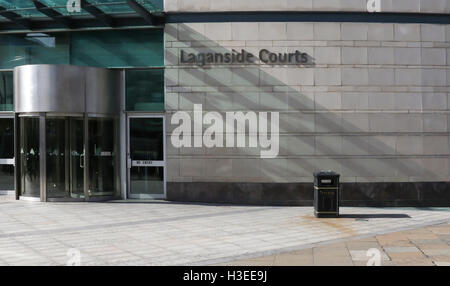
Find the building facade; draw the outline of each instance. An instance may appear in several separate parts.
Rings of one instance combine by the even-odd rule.
[[[147,13],[131,5],[126,17],[98,6],[117,25],[109,27],[103,23],[83,21],[83,17],[95,15],[89,7],[83,7],[81,15],[65,15],[73,27],[51,29],[46,26],[61,25],[61,18],[51,19],[47,23],[35,21],[35,30],[17,28],[17,19],[7,19],[1,28],[2,109],[2,146],[2,188],[16,191],[17,198],[27,198],[27,185],[33,197],[43,200],[91,200],[113,198],[160,198],[177,201],[282,205],[312,205],[312,173],[319,170],[333,170],[341,174],[341,200],[344,205],[409,206],[449,205],[450,201],[450,120],[449,115],[450,95],[450,0],[392,0],[371,1],[382,11],[368,13],[368,0],[328,1],[313,0],[283,1],[261,1],[165,0],[149,8],[147,1],[126,1],[138,3]],[[45,100],[56,102],[67,92],[67,106],[40,104]],[[59,92],[41,93],[46,78],[50,90]],[[105,107],[95,101],[104,102],[116,98],[116,102]],[[74,102],[78,94],[84,94],[84,102]],[[36,104],[29,104],[31,95],[35,93]],[[47,152],[45,157],[35,150],[39,147]]]

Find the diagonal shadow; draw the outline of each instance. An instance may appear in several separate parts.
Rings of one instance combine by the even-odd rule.
[[[371,131],[362,129],[350,121],[344,119],[342,115],[329,110],[282,81],[267,72],[258,65],[246,65],[229,67],[217,66],[196,66],[201,72],[190,74],[203,86],[217,88],[217,92],[223,95],[225,101],[231,93],[233,97],[241,95],[240,101],[248,110],[257,111],[253,108],[259,105],[259,110],[280,112],[280,129],[280,145],[281,149],[281,138],[288,134],[286,130],[296,131],[304,136],[297,136],[303,145],[319,150],[320,154],[304,155],[294,155],[292,159],[302,158],[294,163],[294,167],[299,169],[310,170],[310,175],[320,169],[329,169],[331,162],[331,167],[341,172],[354,174],[343,174],[344,177],[383,177],[390,178],[402,175],[412,177],[436,178],[436,176],[424,168],[423,163],[419,164],[413,160],[414,156],[400,156],[395,149],[381,140],[376,139],[374,135],[387,136],[396,136],[396,132]],[[222,82],[215,77],[213,72],[216,68],[228,73],[246,84],[245,86],[258,93],[273,93],[271,100],[275,103],[286,104],[282,97],[276,96],[280,93],[273,90],[283,90],[282,94],[296,95],[299,99],[298,106],[295,111],[278,110],[267,108],[261,108],[261,103],[250,100],[245,96],[245,92],[229,84]],[[309,136],[316,137],[321,135],[340,136],[368,136],[367,141],[353,146],[362,151],[365,155],[344,154],[336,151],[328,145],[312,140],[306,140]],[[191,42],[196,44],[185,48],[187,50],[194,50],[198,52],[224,53],[230,51],[230,49],[220,46],[214,41],[206,37],[185,24],[178,24],[178,31],[183,33],[184,40],[178,40],[182,42]],[[288,113],[297,113],[305,118],[313,116],[314,124],[314,129],[307,132],[302,131],[303,127],[297,122],[284,121],[281,127],[281,117],[283,112]],[[261,168],[262,177],[272,178],[274,174],[281,177],[288,172],[287,167],[283,168],[268,164]],[[377,169],[386,170],[386,175],[380,176],[374,176],[370,168],[361,162],[351,159],[364,159],[377,160]],[[172,37],[179,38],[174,29],[166,29],[166,33]],[[310,161],[325,160],[329,162],[318,167]],[[179,55],[166,50],[166,57],[177,59]],[[290,66],[300,68],[311,68],[315,66],[313,61],[306,66]],[[194,98],[191,102],[200,104],[199,100]],[[409,158],[408,162],[397,159]],[[180,85],[179,87],[190,87]]]

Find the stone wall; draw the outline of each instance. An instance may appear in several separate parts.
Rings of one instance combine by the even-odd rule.
[[[229,11],[336,11],[367,12],[367,0],[165,0],[165,11],[170,12],[210,12],[214,11],[218,12]],[[381,6],[381,12],[424,13],[450,13],[450,0],[380,0]]]
[[[322,169],[332,169],[342,174],[341,181],[349,183],[370,182],[432,182],[449,181],[450,81],[450,25],[353,23],[193,23],[189,24],[168,24],[165,29],[166,53],[166,85],[168,182],[208,182],[293,183],[312,182],[312,172]],[[203,105],[204,111],[276,111],[280,113],[280,155],[274,159],[260,159],[258,148],[173,148],[169,137],[174,127],[170,124],[172,114],[180,109],[191,112],[195,103]],[[291,52],[298,50],[309,54],[310,62],[305,65],[268,65],[259,63],[240,65],[218,65],[194,66],[179,63],[180,49],[186,52],[224,52],[244,49],[257,55],[260,48],[276,52]]]

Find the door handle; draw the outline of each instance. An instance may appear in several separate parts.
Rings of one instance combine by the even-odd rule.
[[[84,164],[85,166],[84,161],[85,155],[83,154],[81,154],[80,157],[80,168],[84,168],[85,167]]]

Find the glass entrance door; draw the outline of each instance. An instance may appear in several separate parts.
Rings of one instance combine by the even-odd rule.
[[[0,192],[12,192],[14,189],[14,125],[14,118],[9,116],[8,117],[4,117],[0,115]]]
[[[128,117],[128,158],[127,162],[128,172],[128,198],[143,198],[154,199],[165,198],[165,155],[164,116],[151,116],[135,115]]]
[[[47,198],[52,199],[59,198],[57,199],[65,198],[80,199],[84,198],[84,132],[84,122],[83,117],[52,117],[48,116],[46,119],[46,184]]]
[[[22,197],[35,198],[39,199],[41,194],[40,179],[40,128],[39,124],[40,118],[36,116],[31,117],[20,117],[20,159],[21,163],[20,170],[21,170],[20,177],[21,183],[20,194]]]
[[[88,138],[88,154],[89,152],[88,171],[89,178],[88,185],[88,194],[91,199],[105,197],[114,195],[116,190],[116,140],[115,121],[113,118],[101,117],[89,117]]]
[[[75,114],[41,113],[43,114],[20,114],[20,139],[20,197],[24,199],[39,199],[43,201],[76,201],[107,200],[117,195],[118,191],[117,187],[120,181],[117,170],[117,126],[115,118],[105,117],[99,115]],[[5,160],[0,159],[0,164]]]

